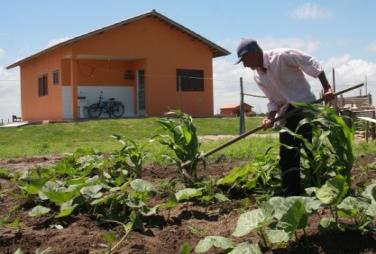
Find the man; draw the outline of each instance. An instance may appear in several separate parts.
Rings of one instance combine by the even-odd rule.
[[[319,79],[324,90],[324,100],[328,103],[334,96],[321,65],[311,56],[305,53],[295,49],[276,49],[268,51],[263,51],[254,39],[245,39],[240,42],[237,51],[239,59],[237,63],[243,62],[244,67],[248,67],[254,70],[254,79],[269,100],[267,117],[263,119],[262,124],[264,129],[272,127],[277,113],[280,115],[289,112],[294,109],[290,102],[311,102],[315,100],[315,96],[311,91],[310,86],[305,77],[304,73]],[[282,186],[285,196],[299,195],[302,191],[300,184],[300,154],[299,149],[290,149],[287,147],[301,147],[301,142],[293,136],[286,132],[280,132],[280,166],[282,173]],[[287,118],[285,122],[285,127],[295,132],[299,122],[304,116],[300,113]],[[308,140],[312,140],[312,131],[310,126],[306,125],[298,129],[298,133],[304,136]]]

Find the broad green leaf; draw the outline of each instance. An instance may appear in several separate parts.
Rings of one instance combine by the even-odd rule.
[[[220,193],[217,193],[213,196],[218,200],[216,201],[223,202],[229,201],[231,200],[224,195]]]
[[[178,253],[181,254],[190,254],[192,252],[193,248],[188,242],[185,242],[180,246],[179,251]]]
[[[160,204],[160,208],[165,209],[171,209],[177,206],[178,204],[178,202],[177,201],[173,199],[169,199],[167,202]]]
[[[229,254],[262,254],[262,252],[258,244],[251,244],[248,242],[245,242],[238,244],[235,248],[228,253]]]
[[[273,208],[274,212],[273,216],[277,219],[280,220],[283,216],[288,210],[292,204],[286,198],[280,197],[271,197],[266,203],[270,205]]]
[[[157,191],[153,184],[147,181],[140,179],[134,179],[130,184],[130,185],[132,188],[134,190],[138,192],[145,192],[152,193],[156,193]]]
[[[336,204],[340,203],[343,198],[347,193],[349,188],[348,183],[347,185],[346,180],[342,175],[338,175],[326,181],[326,183],[316,191],[316,195],[319,200],[323,203],[329,205]]]
[[[266,235],[268,239],[269,242],[274,244],[277,243],[288,242],[290,238],[290,236],[285,230],[275,229],[266,229]]]
[[[218,236],[208,236],[203,239],[199,241],[199,242],[195,248],[195,252],[198,253],[204,253],[208,251],[213,247],[221,248],[221,249],[225,250],[236,247],[235,246],[235,243],[230,239],[224,237]]]
[[[310,196],[313,196],[317,190],[319,188],[315,187],[308,187],[310,188],[305,188],[305,192]]]
[[[323,232],[329,231],[337,229],[337,227],[336,222],[334,218],[329,218],[325,217],[321,219],[319,225],[319,230]]]
[[[54,217],[59,218],[69,216],[75,209],[78,205],[79,204],[73,204],[73,200],[70,200],[60,205],[60,212]]]
[[[16,252],[13,253],[15,254],[24,254],[24,252],[20,249],[22,248],[18,248],[16,251]]]
[[[34,217],[38,217],[42,215],[47,214],[52,209],[39,205],[35,206],[28,214],[29,216]]]
[[[362,196],[367,198],[370,199],[373,204],[376,203],[376,181],[371,184],[372,185],[367,186],[365,190],[363,191]]]
[[[55,203],[57,204],[61,204],[74,198],[79,195],[79,192],[75,191],[60,191],[62,192],[54,191],[44,191],[43,193],[45,194],[50,201]]]
[[[50,247],[46,248],[46,249],[42,251],[38,248],[35,250],[35,254],[47,254],[52,253],[52,249],[53,248]]]
[[[356,216],[363,213],[367,210],[370,205],[370,204],[363,201],[354,197],[349,196],[345,198],[337,207],[339,210],[339,215],[343,217],[343,216],[350,217]]]
[[[100,198],[102,195],[102,193],[98,192],[102,189],[102,185],[98,184],[99,185],[92,185],[83,187],[80,191],[80,193],[86,197],[94,199],[95,198]]]
[[[42,188],[46,181],[45,179],[33,179],[28,181],[30,183],[22,183],[20,184],[20,188],[21,188],[27,192],[28,194],[32,194],[33,195],[37,194],[40,189]]]
[[[365,213],[367,215],[373,218],[374,219],[376,219],[376,203],[372,203],[374,204],[370,204]]]
[[[189,200],[195,197],[203,196],[202,195],[202,188],[184,188],[186,189],[179,190],[179,191],[175,193],[175,197],[178,202],[185,200]]]
[[[307,213],[312,213],[312,212],[317,210],[320,207],[321,203],[320,201],[312,197],[297,196],[293,196],[291,197],[287,197],[287,200],[294,202],[296,201],[300,201],[304,206]]]
[[[239,216],[235,230],[232,235],[238,237],[240,237],[246,235],[252,231],[261,227],[268,224],[271,220],[271,217],[266,214],[265,213],[263,209],[259,208],[242,214]]]
[[[304,228],[307,226],[308,216],[303,203],[301,201],[297,200],[293,203],[293,204],[283,216],[279,222],[278,221],[277,227],[282,228],[290,235],[294,233],[296,231],[295,230]]]
[[[151,208],[147,207],[144,207],[144,208],[141,212],[142,215],[147,216],[155,215],[160,207],[160,205],[155,205],[155,206]]]
[[[231,185],[237,182],[238,182],[239,179],[243,179],[244,178],[248,175],[255,172],[255,167],[252,165],[254,164],[247,164],[241,167],[236,167],[231,170],[226,176],[222,178],[217,181],[217,184],[222,185]]]
[[[114,198],[118,196],[117,195],[116,193],[111,193],[109,194],[104,196],[98,199],[96,199],[89,204],[93,205],[96,205],[105,204]]]
[[[50,201],[55,203],[58,204],[58,205],[70,200],[79,195],[80,195],[79,190],[79,188],[83,186],[81,185],[69,185],[67,189],[63,186],[63,182],[59,181],[49,181],[45,183],[45,184],[42,188],[38,193],[41,198],[47,197]]]

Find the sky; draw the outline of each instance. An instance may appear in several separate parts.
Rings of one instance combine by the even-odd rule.
[[[289,0],[239,1],[211,0],[157,0],[153,1],[103,0],[64,0],[58,1],[48,0],[11,0],[2,2],[0,12],[0,119],[10,118],[12,114],[20,115],[20,82],[19,67],[7,71],[5,67],[16,61],[57,43],[105,26],[145,13],[153,9],[230,51],[231,55],[213,59],[214,113],[218,112],[222,104],[239,102],[239,79],[243,76],[245,93],[262,94],[253,80],[253,72],[240,65],[234,65],[237,45],[242,38],[255,38],[263,49],[284,48],[296,48],[313,55],[324,67],[328,79],[332,84],[332,68],[335,68],[336,90],[367,81],[367,91],[376,99],[376,33],[372,32],[376,19],[376,1],[370,0],[295,1]],[[247,96],[244,101],[253,106],[256,112],[266,112],[267,99],[258,99]],[[319,94],[322,85],[316,80],[308,77],[315,95]],[[361,91],[357,90],[351,95],[365,94],[365,87]]]

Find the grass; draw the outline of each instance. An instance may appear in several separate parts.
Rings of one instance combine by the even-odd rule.
[[[118,143],[109,136],[115,133],[132,139],[139,143],[143,144],[148,143],[146,149],[149,153],[148,161],[158,162],[162,162],[162,155],[168,152],[166,148],[156,143],[149,143],[149,138],[156,134],[158,130],[157,118],[146,118],[144,119],[129,119],[88,121],[71,123],[63,123],[40,125],[29,125],[18,128],[0,128],[0,159],[35,156],[42,155],[60,155],[68,152],[72,152],[79,148],[94,148],[100,151],[106,152],[111,151],[120,147]],[[265,152],[268,147],[272,146],[275,148],[272,151],[278,154],[278,139],[271,136],[260,137],[252,135],[248,138],[240,141],[212,155],[209,160],[217,160],[225,157],[227,158],[248,160],[256,156]],[[195,118],[194,122],[197,128],[198,135],[237,135],[239,126],[239,118]],[[376,142],[372,141],[368,143],[362,142],[354,144],[354,152],[357,157],[363,154],[376,154]],[[201,151],[207,151],[223,143],[229,139],[222,139],[220,140],[202,142]],[[246,119],[246,124],[247,130],[257,127],[261,121],[262,117],[251,117]]]
[[[51,155],[62,154],[68,152],[72,152],[79,148],[95,148],[101,151],[110,151],[120,146],[110,137],[113,134],[118,134],[139,142],[145,143],[150,138],[157,133],[158,129],[157,118],[145,118],[141,119],[98,120],[69,123],[61,123],[41,125],[29,125],[18,128],[0,128],[0,159],[30,156],[41,155]],[[198,118],[193,120],[197,128],[198,135],[234,135],[238,134],[239,118]],[[246,125],[247,129],[255,128],[261,121],[261,117],[246,118]],[[153,149],[162,150],[155,145],[152,145]]]

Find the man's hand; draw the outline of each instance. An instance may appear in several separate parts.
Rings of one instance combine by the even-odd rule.
[[[267,117],[263,119],[262,124],[263,129],[265,130],[272,127],[274,122],[269,118]]]
[[[267,117],[263,119],[262,124],[263,129],[265,130],[273,126],[275,117],[277,113],[277,111],[272,111],[268,113]]]
[[[335,98],[333,97],[335,97],[333,92],[331,88],[327,89],[324,93],[323,98],[326,103],[328,103],[332,100]]]
[[[330,85],[327,79],[324,70],[318,77],[321,83],[324,90],[323,101],[324,99],[325,103],[329,103],[335,97],[332,90]]]

